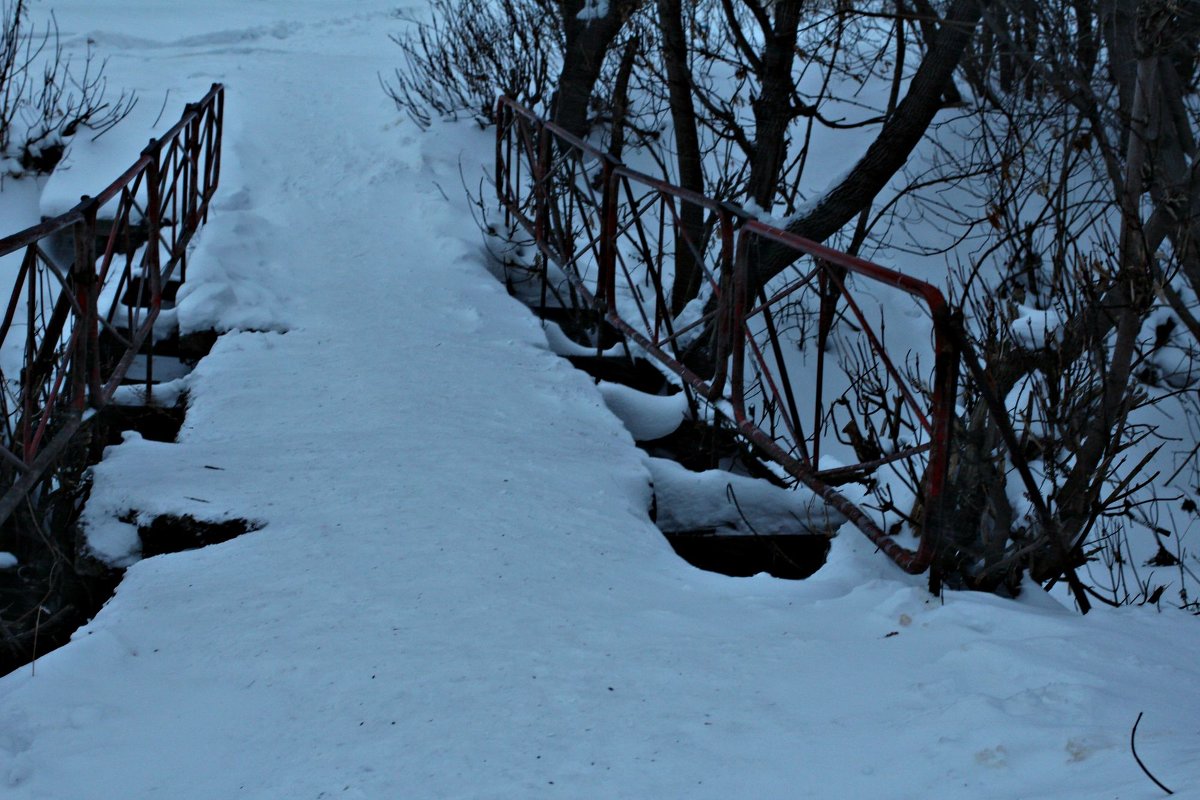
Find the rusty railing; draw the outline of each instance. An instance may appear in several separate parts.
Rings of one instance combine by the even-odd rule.
[[[906,572],[921,573],[931,564],[945,493],[959,360],[949,307],[937,287],[757,221],[745,211],[644,175],[504,97],[497,103],[496,188],[509,223],[530,235],[544,259],[532,268],[541,279],[541,305],[585,309],[602,317],[631,343],[680,378],[685,388],[704,400],[795,481],[808,487],[850,520]],[[907,485],[920,512],[921,539],[917,549],[902,546],[862,501],[853,501],[837,488],[853,480],[876,479],[885,470]],[[899,360],[888,347],[883,312],[900,310],[907,324],[921,326],[930,345],[926,358],[908,352]],[[748,296],[751,271],[762,246],[791,253],[792,267],[753,296]],[[682,293],[673,286],[675,273],[698,276]],[[877,493],[875,511],[885,510],[891,498]],[[696,338],[703,335],[703,358],[696,358]]]
[[[185,279],[188,243],[204,220],[219,180],[224,94],[217,83],[199,102],[188,105],[181,119],[161,137],[151,140],[138,159],[119,177],[93,197],[86,196],[70,211],[0,240],[0,258],[20,253],[22,259],[0,328],[0,523],[5,522],[59,459],[90,414],[109,404],[146,340],[152,337],[167,283]],[[153,381],[153,354],[147,353],[145,384],[148,392]]]

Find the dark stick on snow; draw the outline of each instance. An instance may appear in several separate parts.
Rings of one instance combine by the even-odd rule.
[[[1130,743],[1132,753],[1137,763],[1144,773],[1161,789],[1169,795],[1175,794],[1152,774],[1139,757],[1136,751],[1135,740],[1137,727],[1141,720],[1144,712],[1139,712],[1137,719],[1136,719],[1131,732]]]

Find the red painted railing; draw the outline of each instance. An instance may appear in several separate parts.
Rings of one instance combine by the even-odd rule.
[[[71,211],[0,240],[0,257],[23,252],[21,265],[0,326],[0,421],[5,426],[0,441],[0,522],[6,520],[60,457],[90,412],[107,406],[152,330],[161,308],[163,287],[171,280],[182,281],[186,275],[188,242],[207,217],[209,203],[219,183],[224,87],[216,85],[198,102],[187,107],[181,119],[161,137],[151,140],[138,159],[119,177],[93,197],[85,196]],[[147,354],[147,393],[152,383],[152,355]]]
[[[505,97],[497,103],[496,188],[509,221],[531,236],[540,253],[541,304],[592,309],[734,424],[740,433],[786,472],[847,517],[904,570],[916,574],[929,567],[940,531],[934,530],[944,502],[959,360],[949,307],[935,286],[759,222],[746,212],[640,173]],[[919,498],[921,540],[916,550],[900,545],[864,503],[855,503],[836,487],[849,481],[876,478],[888,469]],[[883,321],[871,318],[885,308],[906,310],[905,322],[927,329],[927,356],[905,352],[900,360],[889,350]],[[753,297],[748,296],[751,269],[762,247],[790,252],[794,267]],[[676,266],[698,266],[698,298],[684,308],[673,308],[670,290]],[[704,334],[707,367],[694,366],[694,339]],[[810,345],[802,355],[796,344]]]

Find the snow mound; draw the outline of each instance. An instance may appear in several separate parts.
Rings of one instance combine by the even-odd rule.
[[[582,345],[569,338],[557,323],[547,321],[543,323],[543,328],[549,349],[556,354],[565,357],[575,356],[580,357],[622,357],[624,353],[621,347],[617,346],[598,352],[596,347],[590,347]]]
[[[1018,315],[1010,324],[1011,333],[1021,347],[1027,350],[1039,350],[1060,339],[1062,327],[1066,323],[1060,312],[1055,309],[1041,309],[1019,306]]]
[[[667,436],[674,432],[690,414],[685,395],[681,393],[667,396],[648,394],[619,384],[600,381],[598,388],[608,408],[619,418],[636,441],[649,441]]]

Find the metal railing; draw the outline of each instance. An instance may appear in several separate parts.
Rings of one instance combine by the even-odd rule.
[[[199,102],[188,105],[180,120],[161,137],[152,139],[131,167],[93,197],[85,196],[72,210],[0,240],[0,258],[21,253],[21,263],[0,327],[0,521],[4,522],[55,464],[91,412],[108,405],[148,337],[152,337],[166,284],[186,277],[188,243],[204,220],[219,180],[224,95],[222,86],[216,83]],[[153,380],[153,355],[148,353],[145,380],[148,394]]]
[[[544,259],[535,269],[541,279],[541,303],[594,311],[730,421],[742,435],[791,476],[845,515],[901,568],[916,575],[931,564],[945,495],[960,360],[951,312],[941,292],[933,285],[765,224],[744,211],[640,173],[507,98],[497,100],[496,189],[508,220],[530,235]],[[886,470],[904,474],[920,509],[921,540],[917,549],[903,547],[865,507],[836,487]],[[905,317],[928,327],[928,356],[906,353],[902,360],[889,351],[883,319],[875,323],[872,314],[907,303],[918,312]],[[788,251],[792,267],[761,290],[751,278],[760,247]],[[672,298],[675,273],[697,276],[690,289]],[[838,358],[826,355],[837,344]]]

